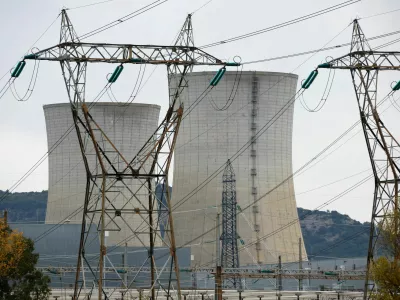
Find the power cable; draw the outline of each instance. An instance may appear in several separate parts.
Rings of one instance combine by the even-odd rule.
[[[174,209],[175,208],[177,204],[178,206],[178,207],[183,204],[178,204],[183,200],[185,202],[193,196],[195,194],[190,195],[190,192],[186,197],[188,196],[190,197],[185,199],[185,196],[184,198],[179,201],[178,202],[178,203],[174,205]],[[214,172],[211,176],[212,177],[211,179],[215,178],[220,172],[218,172],[218,168],[215,174]],[[211,180],[208,179],[211,177],[208,178],[199,185],[201,185],[206,181],[208,180],[209,181],[205,184],[208,184]],[[351,127],[351,128],[359,123],[359,122],[360,121],[356,122],[356,124]],[[195,193],[196,193],[199,191],[197,190]],[[231,160],[235,160],[233,159],[231,158]],[[204,187],[204,186],[200,188],[200,189]],[[215,176],[212,175],[216,174],[215,175]],[[385,99],[387,98],[386,96]],[[391,94],[390,92],[389,94]],[[385,101],[384,99],[383,101]],[[349,132],[348,130],[347,132]]]
[[[206,6],[211,2],[214,0],[210,0],[208,1],[204,4],[198,8],[194,10],[191,14],[192,15],[193,15],[197,12],[202,9]]]
[[[74,216],[82,210],[83,210],[83,204],[82,206],[78,208],[74,211],[68,216],[59,222],[47,231],[47,234],[45,234],[39,237],[37,237],[35,241],[39,241],[40,240],[55,230],[50,230],[53,228],[57,229],[59,227],[58,225],[65,223],[65,221]],[[157,67],[156,65],[155,67],[145,81],[142,87],[140,87],[141,83],[139,84],[138,92],[136,93],[134,97],[132,97],[134,90],[133,90],[130,98],[132,98],[133,99],[129,102],[131,103],[136,97],[141,90],[142,90],[154,73]],[[79,163],[78,163],[66,174],[59,180],[55,183],[55,185],[72,171]],[[0,197],[0,203],[4,198],[6,197],[2,197],[1,199]],[[119,119],[113,124],[114,125],[117,123]],[[45,155],[51,154],[47,152]],[[144,74],[144,72],[141,81],[142,83],[142,81]],[[31,169],[34,168],[35,164]],[[12,189],[13,191],[16,187]],[[28,175],[29,176],[33,171]],[[72,130],[72,126],[70,129]],[[26,179],[26,178],[22,180],[22,181]],[[103,94],[101,95],[104,95],[104,91]]]
[[[196,105],[196,100],[194,103],[194,107],[192,108],[196,107],[201,100],[205,98],[201,98],[199,102],[198,101]],[[312,56],[306,60],[301,64],[297,67],[299,67],[312,57]],[[189,106],[189,110],[184,118],[191,112],[190,108]],[[326,44],[324,46],[326,45],[334,39],[336,38],[336,36],[332,39]],[[4,197],[2,198],[0,198],[0,203],[3,198],[4,200]],[[261,94],[261,95],[268,91],[268,90]],[[155,69],[154,69],[151,75],[150,76],[152,75]],[[41,164],[40,162],[39,166]],[[28,177],[30,175],[29,173]],[[339,35],[341,32],[338,34]],[[211,88],[210,91],[212,88],[211,86]],[[314,53],[313,55],[315,55]],[[147,83],[147,80],[146,81]],[[193,104],[192,105],[193,107]]]
[[[291,178],[297,173],[304,169],[309,164],[314,161],[321,155],[329,149],[334,143],[331,143],[330,146],[329,146],[322,151],[299,169],[293,174],[291,175],[283,181],[277,186],[268,192],[269,193],[276,189],[277,188]],[[197,237],[193,239],[187,243],[179,247],[180,248],[184,247],[188,244],[189,244],[198,239],[204,236],[215,229],[214,227],[206,232]],[[184,198],[177,202],[171,209],[176,210],[179,206],[183,204],[182,200],[186,201],[191,198],[186,198],[186,200],[184,196]],[[218,168],[217,171],[212,174],[208,179],[212,179],[215,178],[218,174]],[[248,206],[246,208],[242,209],[242,211],[246,209],[261,199],[262,198],[259,198]],[[247,143],[239,150],[239,151],[244,147],[245,147]],[[208,180],[206,178],[206,180],[202,182],[202,184]],[[199,192],[197,190],[196,192],[194,188],[195,193]],[[231,158],[231,161],[235,160]],[[286,103],[290,105],[290,100],[289,103]],[[336,141],[340,139],[339,137]],[[209,180],[206,184],[208,184]],[[281,109],[282,110],[285,106]],[[198,188],[201,184],[197,187]],[[265,197],[266,195],[262,196]],[[201,187],[202,188],[205,186]]]
[[[203,93],[204,93],[204,92],[203,91]],[[39,238],[39,240],[40,240],[40,239]]]
[[[330,69],[324,92],[319,102],[314,108],[310,108],[307,104],[304,98],[304,95],[301,96],[300,102],[302,106],[306,111],[311,112],[313,113],[318,112],[324,107],[329,96],[331,91],[335,75],[335,69]]]
[[[277,229],[276,230],[261,237],[257,240],[263,240],[276,234],[295,224],[299,221],[303,220],[304,219],[310,215],[312,215],[313,211],[318,211],[336,201],[362,185],[371,179],[374,176],[371,174],[358,181],[357,183],[353,185],[349,188],[330,199],[309,212],[304,214],[300,217],[293,220],[287,224]],[[249,246],[255,245],[257,241],[246,245],[246,247],[251,247]],[[267,194],[260,197],[260,199],[264,198]]]
[[[11,84],[11,91],[15,99],[18,101],[24,102],[29,100],[32,95],[35,88],[38,76],[39,71],[40,61],[35,60],[34,67],[28,87],[25,93],[22,97],[19,95],[15,86],[15,79]]]
[[[48,26],[45,30],[36,40],[28,49],[25,54],[26,54],[37,44],[48,31],[54,24],[57,20],[60,17],[61,13],[59,13],[52,23]]]
[[[250,138],[238,151],[229,158],[231,162],[235,160],[246,150],[251,146],[252,142],[258,139],[266,130],[272,126],[287,109],[291,106],[301,93],[299,89],[294,96],[290,98],[288,102],[286,102],[284,106],[256,133],[254,137]],[[192,197],[200,190],[206,186],[210,181],[220,174],[223,170],[225,165],[224,164],[217,169],[207,178],[198,186],[191,192],[174,204],[173,209],[175,209],[182,205],[186,202]]]
[[[385,47],[390,46],[394,44],[399,42],[400,40],[400,38],[396,38],[398,39],[393,40],[381,45],[374,48],[373,50],[378,50]]]
[[[137,10],[118,19],[107,24],[97,28],[78,37],[79,41],[85,39],[102,32],[120,24],[135,17],[144,13],[170,0],[157,0]]]
[[[334,202],[363,184],[369,180],[373,175],[369,175],[363,179],[344,191],[319,206],[315,210],[319,210],[324,207]],[[298,221],[308,216],[312,211],[309,212],[283,226],[272,232],[256,240],[262,240],[275,234],[283,230],[287,227],[292,225]],[[181,246],[177,247],[177,249],[183,248],[209,233],[215,230],[216,227],[214,227],[195,238],[186,243]],[[285,179],[285,180],[263,195],[253,202],[257,202],[266,196],[271,192],[288,180],[289,179]],[[243,247],[238,250],[241,251],[246,248],[253,245],[255,243],[253,242]],[[244,211],[254,204],[252,203],[246,207],[236,214],[239,215],[243,211]],[[214,260],[202,265],[205,266],[211,264],[216,261]],[[309,161],[310,163],[313,159]]]
[[[183,201],[183,203],[190,199],[193,196],[200,190],[206,186],[213,179],[219,174],[223,171],[225,164],[223,165],[202,182],[196,188],[181,199],[175,204],[174,204],[173,208],[175,208],[179,203]],[[285,112],[296,99],[297,92],[293,97],[289,99],[287,103],[273,116],[271,120],[266,123],[255,135],[255,140],[258,139],[260,131],[264,129],[267,125],[267,129],[275,123],[276,119],[269,127],[268,124],[277,116],[280,117],[279,113],[283,110]],[[350,25],[349,24],[341,31],[321,47],[321,49],[325,47],[346,30]],[[295,68],[293,71],[300,67],[313,57],[317,52],[315,52],[309,57]],[[260,96],[266,93],[283,79],[281,79],[275,84],[260,94]],[[251,144],[251,139],[249,144],[248,141],[248,145],[239,155],[245,151]],[[231,161],[235,160],[236,158],[231,157]],[[239,109],[240,110],[243,108],[248,105],[248,104]],[[242,146],[237,153],[243,148]],[[233,115],[232,113],[229,117]],[[293,100],[294,97],[294,101]]]
[[[365,228],[349,236],[342,238],[334,243],[334,244],[322,249],[315,253],[307,255],[309,256],[307,257],[326,257],[324,256],[317,256],[317,254],[323,253],[334,248],[335,248],[340,245],[351,240],[353,240],[360,236],[360,235],[369,231],[369,227],[368,229]],[[292,263],[285,264],[285,268],[287,268],[292,265],[297,264],[298,264],[298,261],[294,262],[290,262]],[[337,259],[337,257],[331,257],[329,258]],[[358,226],[363,226],[367,227],[364,225],[360,225]]]
[[[48,31],[57,20],[61,14],[58,14],[56,18],[52,22],[45,30],[35,41],[28,49],[25,53],[25,54],[29,52],[42,38]],[[0,99],[2,98],[14,82],[15,80],[15,78],[10,78],[6,83],[4,87],[0,89]],[[0,78],[0,82],[10,71],[8,71]],[[11,70],[13,69],[11,68],[10,68]]]
[[[55,150],[55,149],[66,137],[73,129],[73,125],[71,125],[71,126],[61,137],[55,144],[55,147],[53,148],[54,144],[51,148],[52,149],[47,152],[28,170],[11,188],[7,190],[7,193],[3,194],[1,198],[0,197],[0,202],[19,186],[23,181],[33,173],[33,171],[37,169],[44,161],[51,152]],[[35,42],[36,43],[39,41],[55,22],[61,14],[59,14],[55,20],[48,27],[45,31]],[[0,91],[0,99],[4,95],[7,90],[2,94],[1,93],[2,92],[4,88]],[[105,90],[103,89],[102,93],[99,99],[103,96],[107,89]],[[154,3],[161,1],[162,0],[154,1],[151,5]],[[150,6],[148,5],[138,11],[142,10],[147,7]],[[94,102],[92,102],[92,104],[98,101],[98,100]],[[132,17],[134,16],[126,15],[128,16]],[[165,1],[163,2],[167,1],[169,0],[163,0]],[[98,97],[101,94],[99,93]],[[147,84],[147,81],[149,78],[146,81]],[[145,11],[141,12],[142,13]],[[153,71],[154,72],[155,68]]]
[[[247,209],[260,200],[278,188],[288,180],[292,178],[297,174],[303,170],[325,152],[338,141],[349,132],[350,132],[352,128],[360,122],[361,121],[359,121],[354,124],[333,142],[325,148],[318,154],[300,168],[295,172],[272,189],[270,190],[262,196],[254,201],[240,211],[243,211]],[[212,228],[206,232],[188,242],[189,244],[198,239],[213,231],[216,227]],[[391,92],[381,100],[378,104],[379,107],[393,92]],[[353,187],[353,189],[364,183],[364,181],[360,181],[357,186]],[[344,191],[347,193],[350,191]],[[185,248],[185,245],[181,246]],[[236,213],[239,214],[240,212]]]
[[[220,41],[212,43],[199,47],[201,49],[207,48],[236,41],[251,37],[257,35],[267,32],[275,30],[291,25],[325,14],[339,9],[356,3],[362,0],[348,0],[346,1],[332,6],[304,16],[300,17],[272,26],[262,29],[245,34],[230,38]]]
[[[2,99],[2,98],[6,93],[11,86],[14,81],[15,81],[15,78],[9,78],[9,79],[6,83],[0,90],[0,99]]]
[[[0,82],[8,73],[9,75],[9,71],[7,71],[0,79]]]
[[[225,104],[220,109],[213,99],[211,94],[209,95],[210,99],[211,106],[212,106],[214,110],[219,111],[226,111],[232,104],[237,94],[241,79],[242,76],[243,66],[242,66],[239,74],[238,75],[239,71],[237,70],[232,88],[229,96]]]
[[[318,251],[318,252],[312,254],[309,256],[315,256],[318,254],[322,253],[326,253],[327,251],[332,249],[338,246],[343,243],[354,239],[360,236],[360,234],[365,233],[370,231],[369,225],[367,229],[364,229],[350,236],[346,237],[336,242],[334,243],[336,244],[330,245],[330,246]],[[363,226],[362,224],[361,226]]]
[[[331,69],[330,68],[326,86],[322,97],[320,101],[314,109],[309,108],[307,104],[304,99],[304,97],[302,94],[302,99],[300,102],[304,109],[305,109],[309,112],[317,112],[321,110],[325,104],[328,97],[330,93],[332,87],[335,74],[335,69]],[[378,46],[372,50],[376,50],[396,43],[400,41],[400,38],[399,38],[379,46]],[[332,71],[333,75],[331,80],[330,80]],[[395,103],[391,103],[395,106],[396,107]],[[328,62],[328,58],[326,61]]]
[[[300,221],[313,214],[314,211],[318,211],[334,202],[338,200],[349,193],[368,181],[374,176],[372,174],[367,176],[342,192],[317,207],[309,212],[304,214],[298,218],[294,219],[288,223],[269,233],[249,243],[242,247],[238,250],[239,252],[245,249],[254,245],[258,242],[266,239],[274,235],[275,235]],[[258,201],[262,199],[272,191],[269,191],[256,200]],[[202,265],[205,266],[211,264],[215,261],[214,260]],[[241,210],[245,210],[253,204],[248,205],[248,206]],[[206,233],[208,233],[215,229],[214,227]],[[275,187],[273,190],[277,188]]]
[[[46,231],[42,233],[42,234],[35,238],[34,242],[37,242],[53,232],[63,224],[65,223],[65,221],[75,216],[83,210],[83,205],[82,205],[65,218]],[[201,95],[197,98],[202,100],[207,94],[211,89],[209,87],[201,93]],[[131,239],[135,236],[131,236],[118,243],[119,244],[123,243],[130,240]],[[107,250],[110,252],[113,251],[117,247],[121,245],[117,245],[112,249]],[[197,99],[193,102],[198,104],[198,103]],[[2,199],[0,197],[0,203]],[[190,113],[191,109],[189,112]]]
[[[89,6],[94,6],[106,3],[116,1],[114,0],[104,0],[106,1],[101,1],[93,3],[80,6],[69,8],[64,9],[67,10],[74,10],[82,8],[91,7]]]
[[[363,184],[374,177],[372,173],[354,185],[321,205],[313,210],[319,210],[324,207],[334,202]],[[263,240],[281,231],[294,224],[299,220],[303,219],[312,213],[311,211],[303,215],[299,218],[295,219],[287,224],[268,234],[264,236],[259,238],[256,242],[259,240]],[[254,201],[240,211],[245,210],[252,206],[256,202],[257,202],[266,196],[271,192],[288,180],[286,178],[285,180],[259,198],[255,201]],[[384,100],[386,100],[392,93],[391,91],[378,105],[382,104]],[[210,232],[216,228],[211,229],[202,235],[204,235]],[[252,246],[255,242],[246,245],[246,247]],[[294,173],[296,173],[305,166],[303,164],[303,167],[299,169]],[[198,237],[193,240],[189,242],[192,242],[200,237]],[[238,250],[241,251],[243,247]]]
[[[360,20],[363,19],[367,19],[375,17],[384,15],[399,11],[400,11],[400,9],[396,9],[394,10],[388,11],[381,13],[376,14],[364,17],[361,17]]]
[[[74,125],[71,125],[61,136],[50,148],[25,174],[16,182],[4,193],[0,199],[0,203],[1,202],[10,194],[24,181],[44,162],[48,155],[52,153],[63,141],[70,133],[74,128]],[[99,93],[96,97],[94,102],[91,103],[91,105],[94,105],[104,94],[106,90],[106,87],[110,84],[107,84]],[[89,110],[90,108],[92,106],[89,106]]]
[[[65,221],[75,216],[83,210],[83,205],[82,205],[65,218],[43,233],[34,240],[35,242],[39,241],[55,230],[63,224],[65,223]],[[107,89],[107,84],[106,87],[104,87],[102,91],[103,96]],[[1,199],[0,197],[0,202],[10,193],[6,194],[6,192]],[[27,176],[25,178],[14,187],[13,186],[13,190],[20,184],[21,184],[23,180],[25,180]],[[200,95],[203,95],[210,88],[208,88]],[[73,125],[70,128],[72,132],[73,129]],[[96,102],[92,102],[93,106]],[[52,152],[44,154],[47,155],[51,153]],[[116,123],[118,122],[114,122],[113,127]],[[29,176],[34,170],[28,175]],[[40,165],[43,161],[39,164]],[[54,150],[55,149],[51,150],[54,151]],[[35,169],[38,167],[34,168]],[[70,172],[72,171],[71,169]],[[63,178],[65,177],[64,175]]]
[[[325,47],[318,49],[301,52],[286,55],[282,56],[273,57],[256,60],[253,61],[243,62],[242,65],[252,64],[270,61],[272,61],[290,58],[301,56],[314,53],[332,50],[344,47],[349,46],[352,44],[350,43],[345,43],[329,47]],[[387,37],[394,35],[400,34],[400,30],[392,32],[391,32],[384,34],[383,34],[366,39],[368,41],[370,41]]]
[[[212,90],[215,87],[213,86],[208,86],[196,99],[188,108],[185,112],[184,110],[184,115],[182,116],[182,120],[180,121],[183,121],[198,105]]]
[[[301,91],[299,90],[295,95],[288,100],[281,108],[255,135],[254,139],[257,140],[259,136],[259,133],[263,134],[269,127],[273,125],[278,118],[286,111],[297,98],[297,94]],[[173,207],[174,208],[181,202],[185,202],[210,182],[214,178],[223,171],[225,164],[224,164],[219,168],[201,183],[191,192],[177,202]],[[250,140],[231,157],[231,161],[233,161],[239,156],[233,157],[240,152],[239,155],[245,151],[251,145],[253,137]],[[346,30],[350,25],[349,24],[342,30],[336,35],[321,47],[322,48],[326,46]],[[317,53],[314,53],[294,69],[295,70],[300,67],[314,56]],[[260,96],[264,94],[277,84],[284,79],[280,79],[275,85],[261,93]],[[266,130],[262,131],[266,126],[268,126]],[[241,151],[247,144],[247,146],[241,153]],[[269,125],[271,121],[273,124]],[[277,117],[277,119],[273,119]]]

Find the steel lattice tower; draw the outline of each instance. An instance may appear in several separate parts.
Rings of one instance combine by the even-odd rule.
[[[373,171],[375,184],[371,224],[366,278],[364,292],[364,300],[370,296],[369,290],[375,286],[370,280],[369,272],[374,261],[374,253],[378,249],[381,226],[394,217],[393,228],[394,232],[399,235],[399,226],[397,217],[400,211],[399,205],[400,181],[400,166],[399,162],[400,150],[400,143],[382,121],[378,108],[378,75],[380,71],[400,71],[400,51],[376,51],[371,48],[359,24],[358,20],[354,20],[350,53],[317,66],[321,69],[335,69],[350,70],[353,84],[357,99],[362,126]],[[395,244],[394,258],[397,262],[400,258],[400,247]],[[397,90],[394,87],[387,97],[391,97]]]
[[[239,257],[237,243],[238,234],[237,233],[237,217],[236,219],[237,211],[236,188],[235,174],[231,163],[228,159],[223,174],[222,212],[222,233],[221,238],[222,242],[221,261],[221,266],[224,268],[237,268],[240,266],[239,261]],[[225,287],[231,287],[238,288],[241,280],[237,278],[232,278],[231,280],[224,283]]]
[[[194,66],[237,66],[237,63],[226,63],[194,46],[191,15],[188,15],[174,46],[94,43],[82,43],[77,35],[65,9],[61,11],[60,44],[25,56],[20,65],[26,60],[46,60],[60,63],[71,106],[72,114],[86,172],[86,193],[83,202],[83,215],[73,299],[80,299],[82,295],[88,300],[97,293],[97,299],[109,299],[118,290],[113,278],[114,289],[106,291],[105,262],[107,251],[105,244],[105,232],[114,231],[116,236],[124,234],[129,238],[134,238],[148,251],[148,256],[137,271],[132,281],[125,285],[122,277],[116,274],[125,292],[129,293],[136,277],[141,273],[149,273],[150,286],[148,290],[150,299],[155,300],[162,289],[170,299],[181,299],[179,270],[170,198],[168,179],[169,170],[184,109],[181,94],[188,85],[187,74],[191,72]],[[114,144],[97,122],[90,112],[90,105],[86,104],[85,96],[87,68],[89,63],[112,63],[118,65],[103,90],[109,89],[121,73],[125,65],[150,64],[164,64],[167,68],[168,78],[174,78],[174,81],[169,80],[169,104],[167,112],[162,122],[134,157],[125,157]],[[93,240],[90,236],[93,231],[97,233],[99,240],[99,255],[92,259],[87,256],[87,249]],[[153,251],[160,241],[170,254],[163,259]],[[164,187],[160,193],[165,196],[165,201],[157,201],[156,186]],[[83,268],[89,268],[91,277],[90,281],[84,279]],[[161,275],[166,273],[167,280],[161,281]]]

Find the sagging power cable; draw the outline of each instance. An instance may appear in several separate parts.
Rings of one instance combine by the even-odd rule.
[[[256,203],[271,193],[297,174],[301,173],[305,168],[313,162],[341,139],[344,136],[350,131],[346,130],[345,132],[329,145],[325,148],[318,154],[280,183],[260,197],[242,209],[236,214],[239,215],[242,211],[252,207]],[[327,205],[335,201],[339,198],[345,195],[359,186],[371,179],[373,175],[369,175],[345,191],[336,196],[322,205]],[[188,243],[192,243],[202,237],[214,231],[216,227],[214,227],[199,236],[189,241]],[[379,102],[377,106],[381,105],[394,93],[392,91],[387,95]],[[349,129],[353,128],[361,121],[357,121],[356,123],[352,125]],[[281,228],[280,227],[278,232],[286,228],[288,224]],[[291,223],[297,222],[297,219]],[[181,246],[185,247],[186,245]],[[265,237],[261,237],[264,239]]]
[[[90,31],[78,37],[79,41],[80,40],[86,39],[104,31],[109,29],[129,20],[150,10],[170,0],[157,0],[145,6],[126,15],[118,19],[107,24]]]
[[[278,60],[296,57],[315,53],[327,51],[336,49],[349,46],[352,44],[350,43],[342,43],[344,44],[340,44],[333,46],[329,47],[325,47],[318,49],[295,53],[281,56],[273,57],[266,58],[252,61],[243,62],[242,65],[245,65],[259,63]],[[398,31],[388,32],[390,33],[383,34],[369,38],[365,39],[368,41],[384,38],[394,35],[400,34],[400,30],[396,30]]]
[[[304,98],[304,94],[303,93],[300,102],[301,104],[304,109],[309,112],[318,112],[324,107],[329,96],[331,91],[335,75],[335,69],[330,69],[329,72],[328,77],[323,94],[321,97],[320,101],[318,103],[314,108],[310,108],[306,102]],[[304,82],[302,82],[303,86]]]
[[[194,190],[190,192],[176,203],[174,207],[179,203],[183,201],[185,202],[189,199],[200,190],[206,186],[210,181],[223,171],[225,164],[223,165],[197,186]],[[290,106],[294,102],[292,98],[297,99],[297,93],[293,97],[289,99],[273,117],[262,128],[259,132],[268,125],[267,130],[269,127],[269,123],[273,121],[272,125],[276,120],[276,118],[274,122],[273,120],[275,117],[279,118]],[[346,30],[351,24],[348,24],[347,26],[327,42],[320,48],[322,49],[334,40]],[[302,66],[315,55],[319,52],[315,52],[296,67],[292,72]],[[261,96],[269,91],[273,87],[280,83],[284,79],[282,78],[275,84],[271,87],[262,92],[260,95]],[[244,150],[245,150],[252,144],[250,142]],[[258,132],[254,138],[256,139],[259,137]],[[310,77],[309,75],[308,82],[311,85]],[[239,109],[239,110],[246,106],[246,105]],[[314,77],[313,81],[316,78]],[[278,114],[282,112],[282,114]],[[238,152],[240,152],[240,148],[239,150]]]
[[[328,13],[359,2],[362,0],[349,0],[338,4],[334,5],[316,12],[299,17],[279,24],[262,29],[245,34],[230,38],[220,41],[204,45],[199,48],[207,48],[229,43],[248,38],[257,35],[264,33],[282,28],[288,26]]]
[[[73,130],[75,125],[71,125],[61,136],[49,149],[27,172],[8,189],[7,190],[0,198],[0,202],[4,201],[5,198],[9,195],[23,182],[44,162],[47,158],[65,139]],[[95,100],[89,105],[89,109],[98,102],[105,93],[107,88],[110,84],[111,83],[107,83],[95,98]]]
[[[58,228],[64,224],[67,220],[75,216],[80,213],[83,209],[83,204],[69,215],[41,234],[40,236],[36,237],[35,242],[39,241],[56,230]],[[62,137],[59,142],[54,148],[49,150],[44,156],[45,156],[38,166],[36,163],[29,171],[30,171],[28,175],[20,179],[18,183],[8,190],[11,192],[17,187],[38,167],[51,152],[55,150],[55,149],[66,137]],[[210,85],[203,92],[199,98],[201,101],[205,97],[207,93],[210,89]],[[109,87],[109,82],[102,90],[99,94],[102,97],[106,92]],[[3,201],[6,196],[10,194],[10,192],[6,195],[5,193],[0,199],[0,202]],[[100,98],[95,101],[91,102],[92,107]],[[73,124],[69,129],[71,130],[66,134],[69,134],[73,129]],[[140,88],[134,97],[140,92],[142,88]],[[119,120],[119,119],[111,125],[114,126]],[[66,176],[69,172],[62,177],[59,181]],[[127,101],[133,101],[131,98]],[[109,80],[110,76],[106,79]],[[199,103],[196,100],[195,103]],[[134,238],[133,236],[129,238]]]
[[[210,92],[209,98],[211,105],[215,111],[226,111],[232,104],[237,94],[241,79],[242,75],[243,67],[242,65],[240,72],[238,66],[235,76],[234,82],[229,96],[224,105],[220,108],[215,102],[213,98],[211,93]]]
[[[23,96],[20,96],[15,86],[15,79],[11,84],[11,90],[12,94],[17,101],[22,101],[20,102],[28,101],[32,95],[35,88],[38,76],[40,61],[35,60],[34,62],[34,66],[29,84],[26,91]]]

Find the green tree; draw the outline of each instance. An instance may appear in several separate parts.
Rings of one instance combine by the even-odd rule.
[[[384,300],[400,300],[400,229],[399,231],[400,219],[399,215],[397,212],[388,216],[384,221],[379,224],[380,236],[378,244],[383,251],[383,255],[373,262],[371,270],[372,279],[373,279],[377,286],[377,291],[373,295],[375,299]]]
[[[35,269],[35,266],[38,260],[38,255],[33,253],[34,249],[34,244],[32,240],[25,237],[19,232],[15,230],[11,230],[4,220],[0,218],[0,299],[9,300],[23,300],[34,299],[41,300],[48,299],[50,292],[49,284],[50,280],[48,276],[45,276],[42,272]]]

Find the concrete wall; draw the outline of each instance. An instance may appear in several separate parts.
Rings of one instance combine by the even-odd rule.
[[[227,72],[221,81],[197,106],[193,105],[201,94],[208,86],[216,72],[203,72],[189,74],[189,86],[182,95],[186,111],[196,107],[183,121],[180,129],[175,152],[172,203],[175,207],[174,218],[177,246],[191,244],[191,251],[194,256],[193,265],[209,265],[215,257],[215,232],[216,206],[220,208],[222,197],[222,171],[227,160],[240,149],[244,150],[231,162],[236,174],[237,200],[244,213],[238,215],[238,233],[243,241],[245,248],[239,243],[240,259],[241,265],[258,263],[262,264],[277,262],[280,254],[283,262],[297,261],[299,256],[299,239],[302,235],[297,213],[293,182],[292,178],[281,183],[292,174],[292,140],[293,104],[276,122],[274,117],[295,93],[298,75],[267,72],[243,72],[241,75],[235,72]],[[266,123],[269,129],[252,142],[251,141]],[[190,193],[209,179],[209,183],[195,193]],[[232,92],[235,82],[240,84],[237,92]],[[308,259],[302,243],[303,260]],[[257,243],[257,237],[267,237]],[[225,104],[229,108],[219,111]]]

